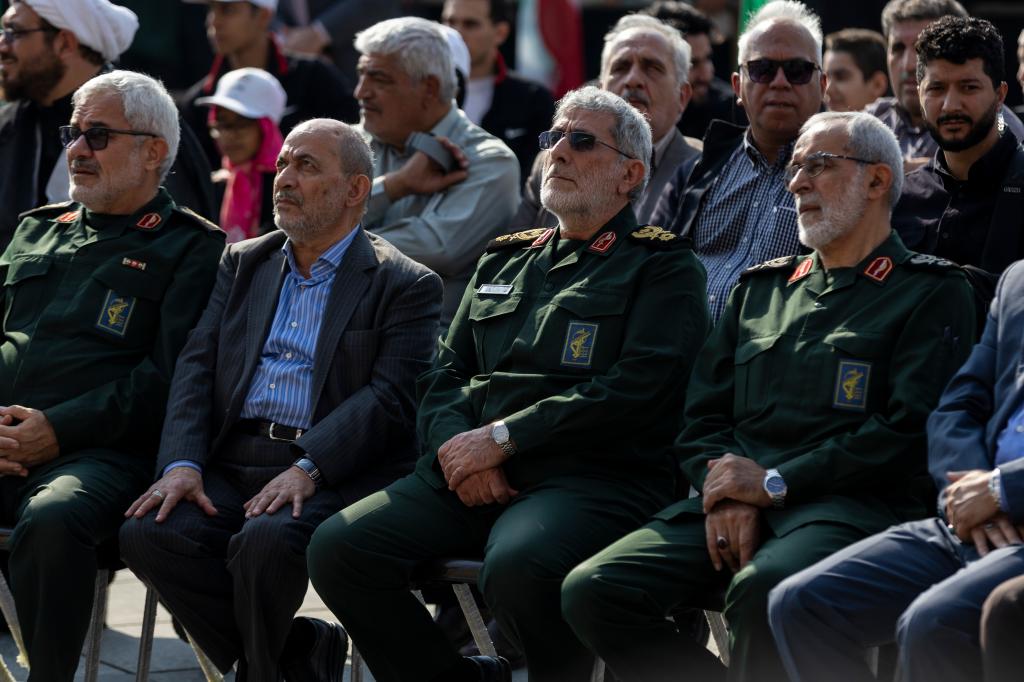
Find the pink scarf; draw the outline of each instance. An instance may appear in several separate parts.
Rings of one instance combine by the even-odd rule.
[[[271,119],[265,117],[258,120],[262,137],[261,145],[255,157],[249,161],[236,165],[232,164],[226,156],[222,158],[222,168],[228,172],[228,178],[220,215],[220,226],[227,234],[227,242],[231,243],[258,236],[261,219],[260,213],[262,202],[262,174],[267,173],[274,173],[276,169],[276,160],[283,145],[283,139],[278,127]]]

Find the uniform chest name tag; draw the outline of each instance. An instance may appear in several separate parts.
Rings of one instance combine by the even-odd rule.
[[[96,323],[96,327],[120,337],[125,335],[136,301],[135,297],[125,296],[109,290]]]
[[[561,357],[561,365],[568,367],[579,367],[588,368],[592,366],[593,351],[599,325],[595,323],[590,323],[579,321],[571,321],[568,326],[565,342]]]
[[[478,294],[507,295],[511,293],[513,289],[513,285],[509,284],[482,284],[478,289]]]
[[[867,393],[870,379],[871,363],[867,362],[843,359],[839,361],[834,390],[833,407],[837,409],[860,411],[865,411],[867,403]]]

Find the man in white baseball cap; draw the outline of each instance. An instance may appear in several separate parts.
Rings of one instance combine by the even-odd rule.
[[[0,110],[0,190],[0,252],[8,244],[22,212],[40,205],[68,200],[69,179],[57,128],[68,123],[72,111],[71,96],[84,82],[109,69],[108,65],[130,46],[139,25],[136,14],[107,0],[13,0],[0,21],[0,84],[6,104]],[[193,135],[183,133],[177,161],[166,179],[166,186],[178,205],[187,206],[206,217],[213,217],[214,204],[208,165]]]
[[[177,101],[183,116],[202,143],[210,163],[219,163],[219,152],[207,132],[207,109],[197,100],[213,95],[221,79],[234,70],[248,67],[262,69],[278,80],[287,94],[287,108],[280,122],[281,133],[286,136],[300,122],[314,118],[332,118],[353,124],[358,118],[358,108],[352,94],[354,86],[338,69],[323,59],[295,55],[284,51],[270,30],[278,0],[182,0],[186,3],[207,5],[207,34],[215,56],[208,75],[188,89]]]

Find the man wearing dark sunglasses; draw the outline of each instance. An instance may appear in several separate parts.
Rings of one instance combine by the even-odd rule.
[[[134,13],[107,0],[16,0],[10,3],[0,22],[0,79],[6,103],[0,110],[0,238],[0,251],[9,243],[21,212],[43,204],[68,200],[69,181],[57,127],[67,124],[72,110],[71,95],[93,76],[110,70],[110,65],[131,43],[139,23]],[[165,183],[177,202],[208,216],[216,216],[209,166],[191,131],[182,131],[181,150]]]
[[[875,117],[861,113],[819,113],[805,124],[784,171],[799,212],[799,239],[813,254],[781,258],[747,270],[733,291],[722,317],[698,356],[687,389],[686,425],[675,442],[680,467],[700,496],[679,501],[656,514],[650,523],[584,562],[563,581],[563,612],[577,634],[603,658],[617,679],[639,682],[675,680],[784,682],[787,678],[767,623],[768,594],[779,581],[850,544],[899,521],[924,517],[933,507],[925,462],[924,425],[946,382],[968,354],[975,326],[970,286],[955,264],[908,251],[890,227],[889,215],[902,186],[902,158],[894,134]],[[701,645],[684,636],[665,616],[685,607],[723,609],[732,636],[727,670]],[[851,680],[834,660],[831,668],[819,666],[802,680]],[[805,659],[813,661],[821,649],[799,636],[791,641]],[[808,629],[828,627],[828,617],[807,622]]]
[[[682,164],[691,164],[699,154],[701,141],[683,136],[675,127],[690,100],[691,88],[688,82],[691,48],[674,28],[652,17],[641,15],[627,15],[619,20],[605,37],[601,66],[600,87],[622,97],[641,112],[650,123],[653,140],[650,175],[647,187],[632,204],[637,218],[642,224],[649,221],[662,190]],[[529,178],[524,182],[522,202],[510,226],[523,229],[557,225],[557,217],[543,206],[540,198],[544,161],[542,153],[535,161]]]
[[[713,122],[705,136],[703,156],[695,166],[682,165],[662,195],[651,221],[692,239],[695,250],[708,272],[708,303],[715,320],[722,313],[730,291],[743,270],[760,262],[800,252],[792,197],[785,189],[785,168],[801,125],[821,108],[825,78],[821,70],[822,36],[818,18],[800,2],[775,0],[754,15],[739,42],[739,67],[732,77],[733,89],[750,122],[748,129],[719,121]]]
[[[72,200],[26,212],[0,262],[0,304],[4,312],[0,349],[0,522],[14,525],[9,563],[12,588],[34,680],[71,681],[87,629],[98,558],[112,547],[126,507],[151,481],[165,403],[176,356],[208,299],[225,237],[214,225],[177,206],[160,183],[173,163],[179,140],[178,115],[172,99],[156,80],[133,72],[113,71],[90,81],[75,92],[70,124],[61,130]]]
[[[414,474],[353,505],[318,527],[307,553],[312,583],[352,637],[377,679],[395,682],[510,682],[508,661],[460,658],[408,589],[410,572],[419,561],[454,555],[483,555],[480,588],[504,632],[522,646],[531,682],[575,682],[589,680],[594,658],[563,621],[559,591],[561,579],[577,563],[631,529],[670,496],[675,479],[666,451],[681,416],[683,385],[708,328],[702,272],[686,242],[656,227],[638,225],[630,204],[646,183],[650,128],[641,114],[617,95],[590,86],[567,94],[559,103],[551,131],[545,133],[543,204],[558,217],[558,227],[507,234],[493,241],[479,263],[433,368],[419,377],[421,399],[418,416],[423,451]],[[403,642],[403,656],[395,656],[394,642]]]

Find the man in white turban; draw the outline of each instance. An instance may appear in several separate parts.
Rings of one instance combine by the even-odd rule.
[[[0,83],[6,103],[0,110],[0,226],[0,251],[7,247],[21,212],[41,205],[68,200],[69,180],[57,128],[68,123],[71,112],[71,96],[84,82],[109,69],[108,63],[116,59],[131,43],[139,26],[134,12],[105,0],[13,0],[0,21]],[[209,167],[193,135],[183,131],[179,156],[165,183],[176,202],[208,217],[215,214]]]

